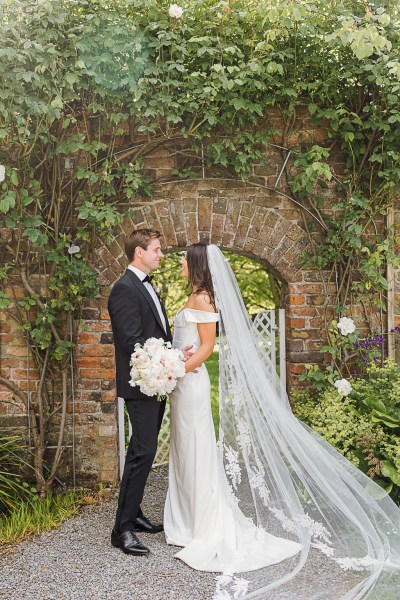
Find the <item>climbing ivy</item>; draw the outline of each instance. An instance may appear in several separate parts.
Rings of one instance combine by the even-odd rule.
[[[304,143],[289,163],[287,182],[297,205],[304,206],[304,221],[314,250],[303,258],[309,267],[320,269],[326,284],[333,282],[338,290],[333,309],[340,313],[348,310],[354,300],[362,299],[369,317],[385,307],[385,264],[395,260],[393,235],[374,224],[391,204],[399,181],[400,107],[399,8],[381,0],[373,2],[309,0],[184,0],[182,17],[169,16],[169,3],[161,0],[7,0],[0,5],[0,66],[3,78],[0,93],[0,225],[1,231],[0,308],[17,321],[31,349],[40,378],[39,392],[30,405],[37,485],[44,494],[53,481],[60,461],[69,392],[67,372],[82,306],[99,291],[91,256],[97,245],[121,219],[121,213],[139,197],[151,195],[155,178],[143,167],[146,156],[163,146],[175,157],[175,178],[194,178],[207,167],[224,177],[251,178],[253,163],[262,162],[266,144],[278,140],[286,146],[298,109],[306,107],[313,121],[326,127],[329,144],[321,146]],[[55,417],[61,428],[54,462],[47,477],[44,473],[45,445]],[[26,392],[3,373],[0,382],[27,404]],[[346,165],[340,177],[331,170],[333,153],[342,155]],[[280,132],[268,116],[272,108],[279,111],[285,127]],[[128,132],[133,143],[121,148],[119,143]],[[62,379],[61,394],[54,392],[53,380]],[[327,191],[338,196],[335,205],[330,207]]]

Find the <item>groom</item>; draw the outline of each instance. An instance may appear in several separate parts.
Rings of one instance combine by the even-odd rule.
[[[151,551],[140,542],[135,534],[139,532],[156,533],[163,530],[163,526],[153,524],[144,516],[140,506],[142,501],[145,486],[157,449],[157,440],[165,408],[165,400],[161,402],[140,392],[139,387],[130,387],[130,358],[136,343],[142,344],[150,337],[161,338],[166,341],[173,341],[165,309],[151,284],[150,271],[158,267],[163,256],[160,243],[160,232],[147,229],[138,229],[128,236],[125,243],[125,249],[129,263],[127,270],[114,285],[109,298],[108,307],[112,326],[115,350],[117,395],[124,398],[132,428],[132,434],[126,456],[125,465],[121,484],[115,525],[111,535],[111,543],[127,554],[146,555]]]

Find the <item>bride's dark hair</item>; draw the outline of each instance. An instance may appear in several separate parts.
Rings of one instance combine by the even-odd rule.
[[[198,294],[205,292],[209,295],[210,301],[215,311],[216,309],[215,298],[211,274],[208,266],[207,245],[202,243],[197,243],[190,246],[187,251],[188,278],[192,293]]]

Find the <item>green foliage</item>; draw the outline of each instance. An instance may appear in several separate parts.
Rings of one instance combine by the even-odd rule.
[[[62,493],[50,493],[43,499],[37,499],[35,502],[27,501],[20,502],[14,509],[0,517],[0,545],[16,544],[24,539],[28,539],[35,535],[39,535],[46,531],[57,529],[67,519],[77,514],[84,504],[93,504],[97,502],[95,498],[86,494],[81,489]]]
[[[241,255],[235,253],[225,252],[225,255],[237,279],[240,290],[248,313],[253,319],[259,311],[282,307],[282,283],[270,273],[268,273],[262,265]]]
[[[400,373],[398,367],[393,360],[387,359],[382,367],[372,363],[367,367],[365,378],[351,378],[352,392],[348,397],[342,398],[332,386],[318,394],[317,398],[312,398],[308,392],[298,392],[295,396],[293,406],[295,415],[314,429],[345,456],[386,489],[396,501],[400,503]]]
[[[218,439],[219,433],[219,355],[218,351],[214,351],[211,355],[206,362],[206,366],[209,374],[211,386],[211,407],[214,426],[216,438]]]
[[[7,434],[3,429],[0,432],[0,513],[7,511],[14,508],[23,500],[32,500],[37,498],[36,491],[29,483],[25,482],[20,473],[22,467],[28,467],[21,456],[21,452],[24,448],[20,438],[17,436]]]
[[[314,145],[311,149],[297,156],[293,164],[297,171],[290,180],[291,188],[294,192],[299,192],[301,197],[305,197],[315,191],[316,186],[326,186],[325,180],[331,181],[332,177],[332,173],[328,165],[325,161],[329,158],[329,150],[320,146]]]
[[[344,335],[339,331],[337,320],[332,320],[327,329],[328,343],[319,349],[330,359],[330,364],[322,367],[318,364],[306,364],[306,370],[299,377],[300,381],[306,381],[310,383],[314,391],[319,392],[323,391],[334,385],[335,381],[339,379],[354,376],[356,381],[371,380],[374,367],[379,370],[382,366],[385,347],[385,338],[379,334],[360,339],[358,330]],[[395,328],[391,333],[397,342],[398,332]],[[399,371],[398,366],[393,362],[393,371]],[[386,366],[392,364],[392,361],[385,361]]]
[[[317,364],[312,365],[307,363],[305,366],[306,370],[300,374],[299,381],[305,381],[310,383],[313,391],[319,393],[329,389],[339,377],[340,373],[331,365],[326,366],[322,371],[321,367]]]
[[[391,428],[400,428],[400,370],[397,364],[391,359],[386,359],[383,368],[373,362],[368,365],[366,371],[366,378],[353,378],[352,383],[353,390],[352,395],[356,402],[360,412],[370,414],[375,422],[384,424]]]
[[[331,388],[324,391],[318,398],[317,402],[311,399],[307,393],[297,392],[294,397],[294,402],[293,406],[296,417],[303,421],[320,434],[332,445],[357,466],[361,468],[362,463],[356,437],[362,437],[370,432],[371,424],[366,416],[360,417],[355,411],[355,403],[352,397],[341,398],[336,389]]]

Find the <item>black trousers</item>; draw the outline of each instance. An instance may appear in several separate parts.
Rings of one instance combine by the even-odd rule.
[[[132,434],[126,456],[124,470],[120,487],[120,492],[115,524],[115,529],[122,532],[132,530],[134,525],[133,521],[142,514],[140,506],[142,500],[147,479],[157,451],[158,435],[161,425],[165,408],[165,400],[160,402],[154,397],[149,397],[145,399],[131,399],[125,400],[126,405],[132,427]]]

